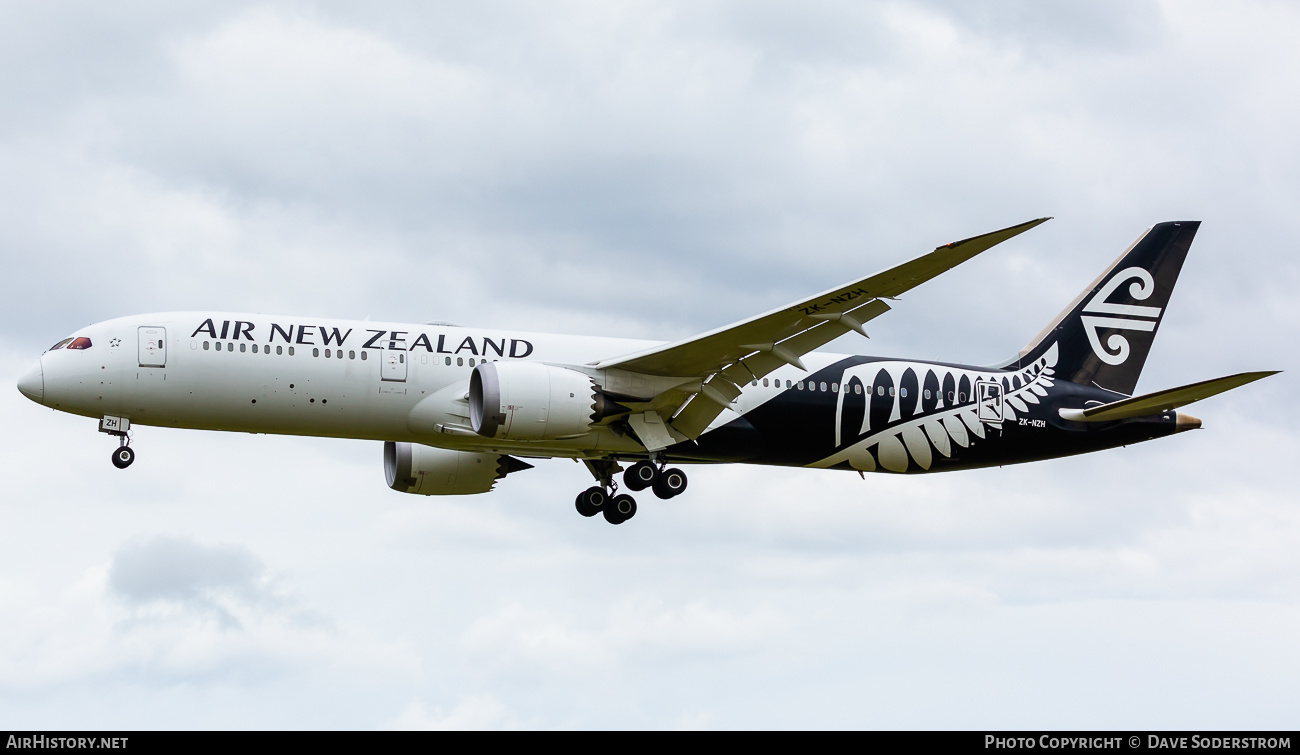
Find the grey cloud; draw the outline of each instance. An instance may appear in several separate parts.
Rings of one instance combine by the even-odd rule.
[[[109,570],[109,583],[113,592],[130,603],[142,603],[156,600],[185,601],[205,600],[215,593],[228,593],[247,599],[256,599],[261,591],[267,567],[244,546],[228,545],[206,545],[184,538],[159,536],[131,541],[123,545],[115,555]]]
[[[921,4],[938,10],[969,30],[998,42],[1009,42],[1037,55],[1051,55],[1064,50],[1075,54],[1092,51],[1124,51],[1154,47],[1165,31],[1165,20],[1158,3],[1153,0],[1068,0],[1050,3],[1039,3],[1032,0],[995,0],[988,2],[968,3],[957,0],[922,0]]]

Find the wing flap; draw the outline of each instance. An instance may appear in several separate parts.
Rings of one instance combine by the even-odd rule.
[[[1084,422],[1103,422],[1158,414],[1185,406],[1278,373],[1278,371],[1261,371],[1243,373],[1195,383],[1085,409],[1062,409],[1058,412],[1063,419]]]
[[[738,390],[725,405],[718,396],[710,396],[708,401],[691,401],[672,420],[673,428],[692,438],[698,437],[727,406],[740,394]],[[779,368],[788,365],[788,361],[772,353],[759,351],[723,369],[718,375],[730,384],[740,385],[763,378]],[[810,352],[857,328],[837,320],[826,321],[779,344],[793,352],[802,354]],[[883,301],[875,300],[853,312],[864,321],[888,310],[889,306]],[[709,383],[716,384],[717,378]],[[871,313],[864,316],[861,312]]]

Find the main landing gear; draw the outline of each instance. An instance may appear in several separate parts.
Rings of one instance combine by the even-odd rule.
[[[624,483],[630,490],[639,491],[650,486],[657,497],[667,500],[681,494],[687,487],[686,474],[677,468],[665,469],[662,463],[657,466],[651,460],[642,460],[631,466],[623,475]]]
[[[119,469],[124,469],[130,466],[135,459],[135,452],[130,446],[129,430],[131,422],[125,418],[106,416],[101,419],[99,431],[119,438],[120,444],[118,448],[114,450],[111,459],[114,466]]]
[[[614,476],[620,469],[616,461],[604,459],[583,461],[596,479],[599,484],[581,492],[575,501],[576,510],[584,517],[592,517],[599,513],[611,524],[620,524],[632,518],[637,512],[636,500],[626,493],[618,494]],[[665,469],[662,462],[657,465],[651,460],[641,460],[623,473],[623,484],[634,492],[650,487],[658,498],[667,499],[680,495],[687,487],[687,476],[679,469]]]

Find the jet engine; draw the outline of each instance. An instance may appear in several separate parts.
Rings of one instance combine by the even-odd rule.
[[[523,441],[548,440],[577,437],[587,433],[596,416],[596,389],[591,378],[577,371],[533,362],[483,362],[471,373],[468,397],[470,419],[473,430],[484,437]]]
[[[511,472],[531,468],[532,465],[507,455],[451,450],[416,444],[390,441],[384,444],[384,469],[388,487],[401,492],[425,495],[461,495],[489,492],[496,481]]]

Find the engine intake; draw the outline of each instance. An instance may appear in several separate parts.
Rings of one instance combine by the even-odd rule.
[[[400,492],[424,495],[462,495],[489,492],[497,480],[512,472],[532,468],[532,465],[507,455],[452,450],[411,443],[390,441],[384,444],[384,468],[386,480],[389,487]]]
[[[535,362],[483,362],[471,373],[468,397],[471,426],[476,433],[485,437],[512,440],[549,440],[578,437],[587,433],[597,414],[596,389],[591,377],[576,371]]]

